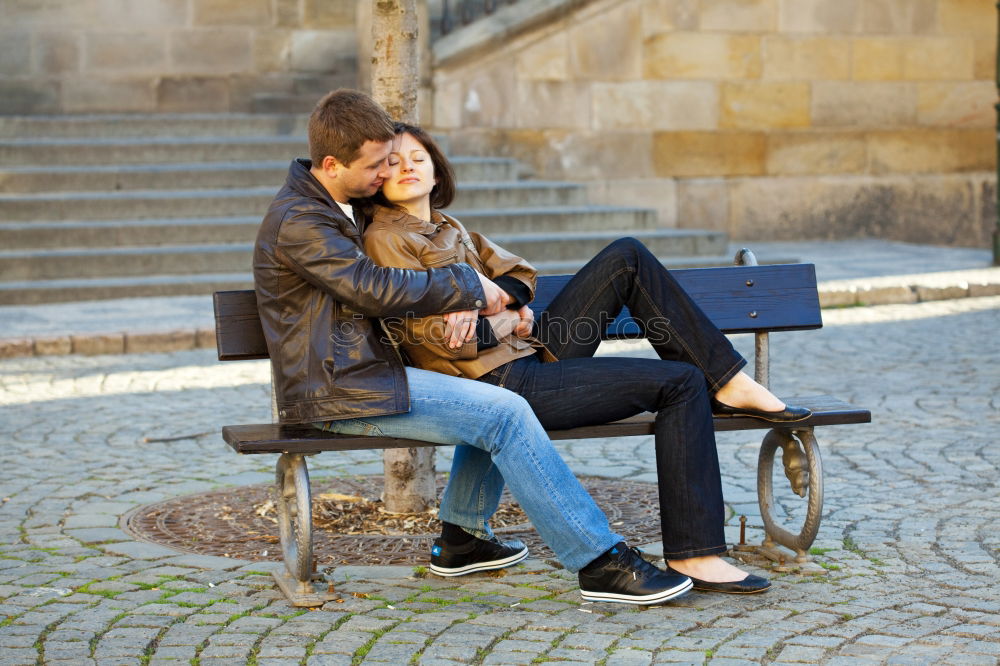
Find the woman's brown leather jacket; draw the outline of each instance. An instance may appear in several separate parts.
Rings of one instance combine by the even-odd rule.
[[[403,361],[386,339],[376,318],[384,316],[425,315],[483,307],[484,292],[476,272],[466,264],[416,271],[380,267],[364,254],[360,232],[310,172],[309,160],[296,160],[291,163],[287,180],[271,204],[258,231],[253,258],[253,271],[259,313],[272,364],[279,419],[281,423],[303,423],[405,412],[410,408]]]
[[[380,265],[401,268],[431,268],[465,262],[490,279],[505,276],[514,278],[528,287],[533,299],[537,272],[527,261],[507,251],[480,234],[466,231],[459,221],[438,211],[433,211],[431,221],[425,221],[399,210],[376,206],[373,221],[365,230],[364,243],[367,254]],[[477,378],[506,363],[541,351],[545,361],[556,360],[537,340],[509,335],[499,340],[498,345],[477,351],[477,340],[472,340],[456,350],[449,347],[444,318],[437,313],[430,316],[382,320],[386,328],[417,367],[455,376]]]

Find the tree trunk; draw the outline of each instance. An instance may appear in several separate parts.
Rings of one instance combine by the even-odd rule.
[[[417,8],[415,0],[372,0],[372,95],[395,120],[415,124],[419,123],[418,90],[420,81]],[[385,450],[383,458],[385,481],[383,500],[387,511],[400,513],[427,511],[436,501],[436,488],[434,472],[434,447]]]

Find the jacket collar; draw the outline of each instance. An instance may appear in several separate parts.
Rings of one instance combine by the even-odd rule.
[[[355,238],[360,244],[360,233],[354,220],[350,220],[339,205],[333,199],[327,190],[311,173],[311,160],[304,158],[297,158],[291,162],[285,186],[298,195],[317,200],[321,202],[332,211],[332,216],[348,223],[341,225],[345,234]]]
[[[431,221],[422,220],[404,211],[392,208],[376,205],[374,213],[374,221],[385,223],[400,227],[408,231],[424,235],[430,235],[438,231],[443,223],[449,222],[447,216],[436,210],[432,211]]]

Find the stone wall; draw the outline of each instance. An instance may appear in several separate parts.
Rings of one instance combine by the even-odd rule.
[[[279,111],[308,110],[320,95],[333,87],[357,85],[357,42],[355,34],[355,0],[0,0],[0,114],[120,112]]]
[[[990,0],[540,0],[506,7],[494,19],[494,31],[464,29],[436,43],[434,125],[450,135],[452,151],[512,155],[532,165],[537,176],[588,182],[597,201],[657,207],[664,225],[720,229],[739,239],[880,237],[917,242],[986,246],[995,223],[996,144],[994,122],[997,9]],[[533,16],[546,5],[545,21]]]

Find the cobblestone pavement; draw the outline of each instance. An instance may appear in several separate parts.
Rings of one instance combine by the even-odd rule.
[[[738,597],[694,593],[670,605],[643,610],[610,604],[581,604],[574,578],[550,562],[532,560],[499,576],[475,575],[446,581],[407,567],[341,567],[335,573],[345,602],[310,611],[292,608],[277,594],[264,565],[188,554],[132,540],[118,528],[120,516],[137,505],[229,484],[269,481],[273,456],[236,456],[220,441],[221,424],[267,420],[270,412],[265,363],[218,364],[209,350],[118,356],[55,356],[0,361],[0,664],[255,664],[448,663],[525,664],[543,661],[619,664],[682,663],[919,663],[996,664],[1000,658],[1000,515],[998,427],[1000,297],[826,311],[824,330],[773,336],[772,376],[779,394],[829,393],[874,410],[874,423],[817,430],[825,466],[826,514],[813,554],[827,574],[813,577],[774,574],[775,587],[763,596]],[[654,480],[650,438],[560,443],[578,473]],[[734,515],[748,514],[753,538],[761,536],[754,483],[759,433],[725,433],[719,439],[727,502]],[[359,452],[312,458],[313,475],[380,472],[378,454]],[[792,518],[800,514],[801,502],[785,490],[776,499]],[[647,353],[620,343],[604,353]],[[743,336],[737,344],[746,351],[753,343]]]

